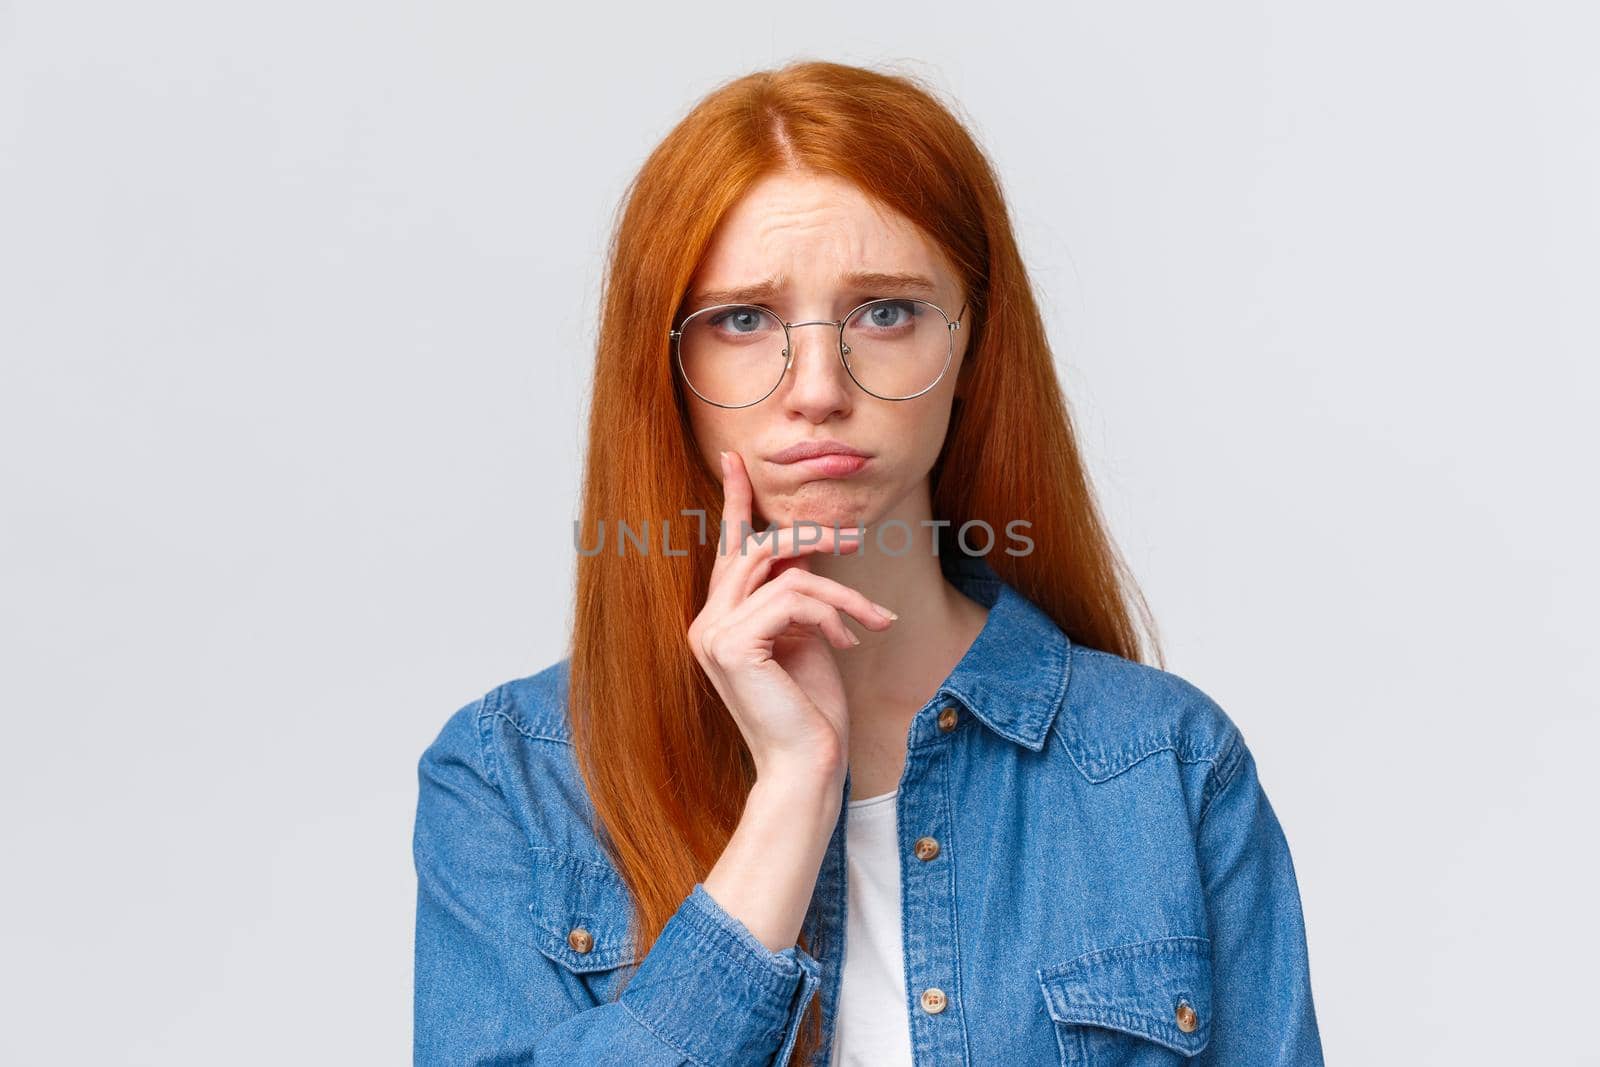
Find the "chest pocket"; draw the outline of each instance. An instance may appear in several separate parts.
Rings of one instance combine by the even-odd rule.
[[[538,876],[534,898],[528,905],[536,948],[587,988],[598,1004],[609,1000],[622,975],[622,968],[633,962],[636,942],[630,927],[633,905],[632,898],[621,878],[607,866],[555,850],[538,849]]]
[[[1174,937],[1129,944],[1090,953],[1066,963],[1040,968],[1038,976],[1047,1011],[1055,1026],[1063,1067],[1179,1067],[1204,1049],[1209,1041],[1211,1010],[1210,940],[1199,937]]]

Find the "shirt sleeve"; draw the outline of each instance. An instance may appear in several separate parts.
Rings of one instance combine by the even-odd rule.
[[[457,711],[418,761],[419,795],[413,840],[417,887],[414,974],[414,1062],[419,1065],[532,1065],[613,1064],[639,1067],[788,1064],[804,1011],[821,980],[819,963],[797,945],[773,953],[696,882],[614,1003],[597,1003],[529,937],[527,910],[538,876],[534,851],[513,816],[485,758],[486,705],[480,700]]]
[[[1321,1067],[1323,1060],[1310,983],[1306,937],[1298,887],[1285,835],[1259,782],[1255,761],[1238,735],[1213,770],[1213,790],[1200,819],[1198,844],[1212,939],[1212,1017],[1209,1043],[1195,1063],[1215,1067],[1247,1063],[1257,1067]]]

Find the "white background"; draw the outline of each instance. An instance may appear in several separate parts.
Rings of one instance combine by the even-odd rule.
[[[718,81],[798,55],[902,67],[940,85],[997,162],[1104,505],[1161,622],[1171,668],[1211,693],[1243,728],[1293,848],[1307,913],[1314,991],[1330,1064],[1594,1064],[1596,641],[1596,294],[1600,292],[1600,22],[1589,4],[1381,2],[921,6],[557,5],[466,3],[0,3],[0,630],[5,715],[0,1060],[11,1063],[400,1063],[410,1059],[415,761],[449,714],[491,687],[560,658],[571,587],[571,537],[603,245],[623,186],[669,126]]]

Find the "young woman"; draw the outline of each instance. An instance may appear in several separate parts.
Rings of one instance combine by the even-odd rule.
[[[415,1048],[417,1063],[838,1064],[1304,1065],[1321,1063],[1300,905],[1289,850],[1238,728],[1200,688],[1140,658],[1153,626],[1098,513],[995,173],[960,121],[910,78],[809,61],[731,81],[699,104],[649,157],[629,191],[609,259],[594,380],[571,644],[565,659],[461,707],[421,758],[416,834]]]

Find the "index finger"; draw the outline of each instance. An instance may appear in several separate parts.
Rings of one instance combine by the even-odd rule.
[[[718,552],[713,568],[713,578],[725,568],[725,560],[736,552],[742,543],[744,529],[751,524],[753,491],[743,464],[742,458],[737,451],[722,451],[721,459],[724,500],[719,529]]]
[[[740,453],[730,450],[721,453],[724,476],[724,506],[717,553],[710,578],[709,598],[721,599],[730,608],[760,584],[795,566],[811,570],[808,552],[843,548],[847,551],[862,547],[860,528],[834,529],[815,523],[805,524],[817,530],[816,540],[801,542],[799,530],[774,528],[769,532],[750,529],[753,512],[753,489]],[[747,542],[755,541],[755,550],[747,551]],[[843,544],[836,543],[843,534]]]

